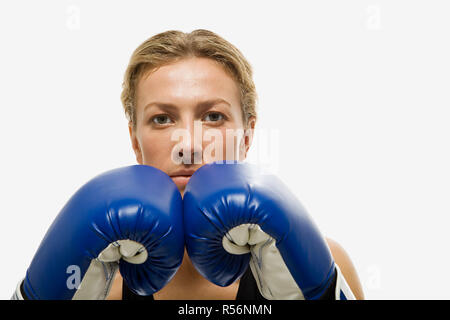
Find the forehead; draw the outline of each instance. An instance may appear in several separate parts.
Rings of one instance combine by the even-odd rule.
[[[233,78],[225,71],[223,67],[213,60],[206,58],[196,58],[184,59],[161,67],[146,74],[140,80],[137,87],[137,104],[139,105],[147,103],[151,100],[158,100],[175,102],[178,99],[180,103],[189,100],[194,100],[214,98],[221,98],[226,100],[232,104],[239,104],[239,90],[237,85]]]

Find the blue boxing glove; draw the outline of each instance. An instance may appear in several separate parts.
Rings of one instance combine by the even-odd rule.
[[[25,277],[19,284],[12,299],[106,299],[115,274],[118,269],[131,290],[140,295],[149,295],[161,289],[174,275],[182,261],[184,250],[184,240],[182,220],[182,197],[176,186],[168,175],[153,167],[142,165],[135,165],[109,171],[95,177],[79,189],[62,209],[47,232],[32,260]]]
[[[193,174],[186,188],[184,196],[184,219],[186,248],[192,262],[200,274],[215,284],[221,286],[228,286],[241,277],[249,265],[257,283],[260,293],[267,299],[355,299],[353,295],[334,260],[324,238],[306,211],[298,200],[276,176],[262,173],[256,166],[242,163],[222,164],[214,163],[204,165]]]

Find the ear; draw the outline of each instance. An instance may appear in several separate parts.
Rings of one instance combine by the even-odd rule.
[[[142,165],[143,163],[142,158],[142,154],[138,139],[137,140],[136,132],[133,128],[133,126],[131,122],[129,122],[128,127],[131,141],[133,150],[134,150],[136,157],[136,161],[140,164]]]
[[[243,146],[244,150],[244,160],[247,156],[247,154],[250,147],[252,143],[254,134],[254,130],[256,122],[256,117],[253,116],[248,119],[247,124],[244,135],[244,142]]]

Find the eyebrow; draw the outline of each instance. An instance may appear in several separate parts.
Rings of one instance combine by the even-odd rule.
[[[215,99],[211,99],[199,102],[196,106],[196,108],[203,109],[205,109],[212,106],[217,104],[224,103],[231,107],[231,104],[225,100],[221,98],[217,98]],[[144,107],[144,111],[153,106],[155,106],[159,107],[163,109],[178,109],[177,105],[169,103],[157,102],[150,102]]]

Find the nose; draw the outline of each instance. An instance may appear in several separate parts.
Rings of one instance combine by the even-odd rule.
[[[201,164],[203,159],[202,140],[202,125],[201,121],[192,121],[187,125],[177,129],[172,133],[172,141],[178,141],[178,143],[173,147],[172,152],[172,161],[178,165],[182,164],[186,165],[197,164]]]
[[[174,162],[177,164],[191,165],[192,164],[201,164],[202,162],[202,151],[195,147],[193,149],[190,145],[186,145],[180,146],[178,144],[176,150],[174,150]]]

